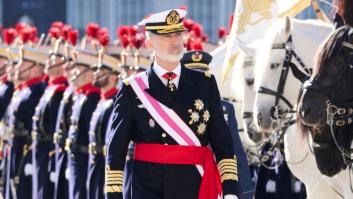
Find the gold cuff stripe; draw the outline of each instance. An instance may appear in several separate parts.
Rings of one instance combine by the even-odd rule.
[[[120,170],[113,171],[109,170],[108,172],[106,169],[105,173],[108,174],[123,174],[123,171],[118,171]]]
[[[123,178],[105,178],[105,181],[112,181],[123,180]]]
[[[237,167],[233,166],[224,166],[220,168],[219,169],[220,173],[221,172],[225,169],[233,169],[237,170]]]
[[[231,163],[224,163],[218,164],[218,168],[223,168],[221,167],[227,166],[236,167],[237,165],[237,163],[233,162]]]
[[[105,185],[122,185],[123,183],[123,181],[108,181],[110,182],[105,181]]]
[[[111,186],[105,186],[104,191],[106,193],[123,192],[121,191],[123,191],[123,187],[118,185],[115,185]]]
[[[226,174],[222,176],[221,175],[221,180],[222,184],[225,180],[231,180],[238,181],[238,176],[234,174]]]
[[[237,174],[237,172],[238,174],[237,169],[225,169],[221,171],[221,175],[225,174],[226,173],[233,173]]]
[[[237,164],[231,163],[233,164],[223,164],[218,166],[219,169],[226,167],[233,167],[237,168]]]
[[[123,174],[106,174],[105,176],[106,178],[109,177],[123,177]]]
[[[167,25],[155,26],[146,26],[145,29],[148,30],[152,30],[167,29],[174,29],[178,28],[183,27],[183,22],[182,22],[175,24],[171,25]]]
[[[220,161],[219,161],[218,165],[222,164],[223,163],[234,163],[237,161],[234,159],[224,159]]]

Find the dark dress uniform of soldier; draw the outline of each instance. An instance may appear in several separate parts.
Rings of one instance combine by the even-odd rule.
[[[93,114],[90,122],[89,137],[89,153],[88,174],[87,179],[88,195],[88,199],[104,199],[104,182],[106,142],[106,137],[109,133],[111,129],[110,123],[111,115],[113,107],[113,102],[114,98],[118,92],[118,88],[114,87],[101,94],[101,98]],[[100,57],[99,63],[100,67],[107,69],[112,73],[118,75],[120,71],[118,67],[119,67],[120,61],[106,54],[98,57]]]
[[[58,110],[63,94],[67,86],[67,81],[65,77],[59,77],[55,79],[50,81],[49,80],[49,84],[40,100],[39,104],[36,108],[34,118],[33,116],[32,143],[33,151],[32,149],[33,172],[33,186],[32,190],[33,198],[40,199],[53,198],[54,183],[50,179],[50,173],[53,153],[54,147],[53,142],[53,135],[55,131],[55,128]]]
[[[100,98],[100,89],[93,86],[92,82],[91,82],[76,89],[73,95],[73,99],[72,112],[70,118],[70,126],[65,148],[68,153],[68,164],[67,164],[69,172],[69,199],[87,199],[87,189],[86,185],[88,169],[88,154],[89,136],[88,134],[90,126],[90,120]],[[81,65],[89,68],[86,69],[90,71],[91,64],[97,63],[97,61],[91,61],[95,59],[95,56],[80,52],[74,61],[76,65]]]
[[[89,151],[90,149],[89,160],[89,168],[87,180],[88,185],[89,199],[100,199],[104,198],[104,185],[105,151],[105,137],[107,133],[110,129],[107,128],[112,111],[113,102],[113,98],[117,94],[118,90],[116,88],[112,88],[112,89],[103,94],[102,98],[98,104],[96,109],[92,116],[90,129],[89,134],[90,140]]]
[[[63,97],[60,103],[58,111],[58,116],[56,122],[55,132],[53,138],[55,146],[55,166],[54,195],[54,199],[67,199],[69,195],[68,190],[68,180],[66,179],[67,159],[67,154],[65,150],[65,141],[67,137],[70,124],[70,118],[72,106],[73,102],[72,97],[74,91],[74,87],[68,87],[63,94]]]
[[[224,116],[232,136],[235,153],[238,161],[238,170],[239,180],[237,184],[236,192],[239,199],[252,199],[254,194],[254,189],[246,156],[242,146],[238,131],[237,121],[235,117],[235,112],[233,104],[225,100],[221,101]],[[212,57],[209,53],[201,51],[190,51],[185,53],[181,61],[186,67],[197,70],[205,71],[209,70],[208,65],[212,61]]]
[[[39,101],[39,100],[43,93],[46,86],[42,81],[42,77],[37,77],[26,82],[20,90],[12,98],[8,112],[8,116],[6,124],[12,131],[13,138],[10,142],[11,148],[11,152],[8,163],[6,193],[5,198],[12,198],[10,189],[14,188],[12,184],[16,186],[17,198],[31,198],[32,178],[25,170],[27,165],[31,164],[31,154],[30,150],[31,138],[30,133],[32,129],[32,117],[34,114],[34,110]]]
[[[14,84],[10,81],[8,81],[7,76],[4,76],[0,82],[0,120],[2,121],[8,106],[11,100],[14,90]],[[1,139],[2,144],[0,144],[2,156],[1,159],[1,164],[0,168],[1,172],[0,178],[0,183],[3,187],[3,194],[6,187],[6,180],[5,182],[6,174],[6,170],[5,172],[7,158],[8,144],[7,146],[8,139],[5,134],[5,129],[3,125],[0,128],[0,133],[3,137]]]
[[[145,72],[139,74],[147,76],[149,88],[145,90],[149,95],[174,111],[191,131],[202,146],[180,146],[159,124],[160,121],[155,121],[135,93],[128,79],[118,94],[114,105],[112,130],[107,147],[105,186],[106,198],[122,198],[122,182],[124,165],[127,151],[130,140],[136,142],[132,178],[132,199],[144,198],[155,199],[194,199],[203,194],[204,186],[208,181],[201,182],[202,178],[195,165],[183,159],[190,157],[190,159],[202,157],[206,158],[210,157],[214,161],[212,153],[207,146],[211,146],[220,170],[220,179],[216,177],[214,181],[222,182],[223,194],[227,197],[234,198],[237,178],[236,163],[232,140],[229,130],[223,116],[220,98],[215,78],[210,74],[188,69],[182,64],[176,67],[174,74],[179,75],[179,84],[172,87],[169,80],[168,87],[162,81],[160,76],[156,74],[157,67],[162,68],[156,62]],[[147,18],[144,24],[147,30],[157,34],[166,34],[183,31],[182,18],[186,15],[185,11],[177,9],[155,14]],[[179,164],[160,163],[159,158],[168,159],[168,154],[178,157],[167,160],[169,162],[184,162]],[[216,198],[218,192],[213,190],[218,187],[208,186],[206,195],[210,195],[211,191],[214,193],[212,197]],[[141,160],[149,157],[156,158],[156,162]],[[205,149],[209,151],[208,155],[200,153],[199,149]],[[166,153],[161,156],[157,154],[146,155],[152,151],[156,153]],[[204,177],[209,174],[206,168]],[[198,114],[202,115],[198,118],[193,116]],[[170,80],[174,75],[168,74]],[[187,151],[191,148],[193,152]],[[230,169],[225,170],[224,166]],[[195,156],[196,152],[200,154]]]
[[[7,76],[6,76],[2,78],[0,82],[0,120],[2,119],[4,115],[11,100],[14,90],[14,86],[13,82],[9,81],[8,82]]]

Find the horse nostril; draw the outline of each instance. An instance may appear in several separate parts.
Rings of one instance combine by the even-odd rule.
[[[262,115],[260,111],[257,115],[257,122],[259,126],[263,126],[262,123]]]

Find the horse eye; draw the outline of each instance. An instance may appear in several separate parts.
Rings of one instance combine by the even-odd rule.
[[[271,69],[274,69],[279,67],[281,65],[278,63],[272,63],[271,65]]]
[[[254,83],[254,78],[248,78],[250,79],[245,79],[246,83],[248,86],[252,86]]]

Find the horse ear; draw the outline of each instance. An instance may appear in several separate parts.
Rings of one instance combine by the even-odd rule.
[[[288,34],[290,33],[291,29],[291,20],[289,16],[286,16],[285,19],[285,33]]]

